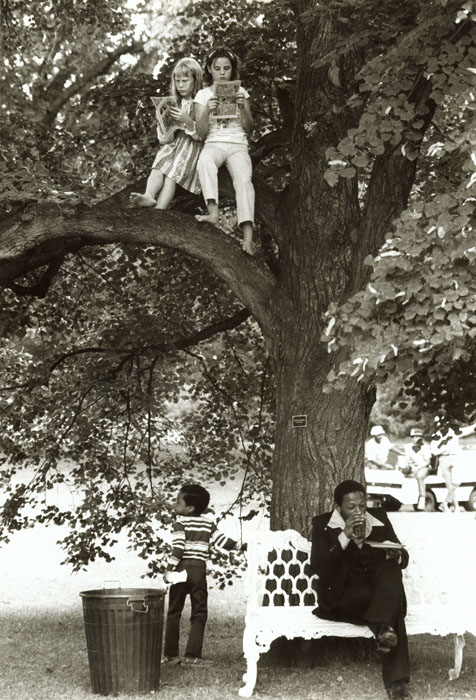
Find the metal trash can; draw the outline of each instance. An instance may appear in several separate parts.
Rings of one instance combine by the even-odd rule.
[[[104,588],[81,592],[92,689],[94,693],[105,695],[123,693],[130,694],[154,691],[159,688],[164,611],[164,590],[140,588]]]

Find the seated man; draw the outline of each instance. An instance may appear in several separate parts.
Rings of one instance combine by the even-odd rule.
[[[417,506],[417,510],[425,510],[425,480],[430,470],[431,454],[430,446],[424,442],[424,438],[422,430],[418,428],[412,428],[410,432],[410,436],[412,442],[405,447],[405,454],[402,471],[405,475],[412,476],[417,480],[419,492],[419,498]]]
[[[395,452],[399,452],[399,450],[394,448],[385,433],[385,431],[382,426],[376,425],[378,426],[373,426],[370,432],[370,438],[365,445],[365,452],[366,466],[370,468],[387,469],[395,469],[389,461],[389,455],[392,448]]]
[[[334,491],[335,510],[313,517],[311,568],[319,577],[317,590],[319,605],[313,612],[320,618],[368,625],[377,639],[377,648],[382,654],[382,674],[388,697],[392,699],[407,699],[412,697],[409,690],[409,662],[407,638],[405,625],[406,603],[401,571],[408,563],[408,554],[405,549],[389,549],[372,547],[366,541],[399,543],[385,510],[378,508],[367,511],[365,488],[358,482],[349,480],[339,484]]]

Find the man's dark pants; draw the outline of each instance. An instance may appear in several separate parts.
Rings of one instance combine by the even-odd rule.
[[[207,619],[207,601],[208,597],[206,575],[206,563],[198,560],[187,559],[182,561],[179,570],[187,570],[187,582],[171,585],[169,592],[169,602],[166,625],[164,653],[168,657],[179,656],[179,646],[180,622],[187,595],[190,595],[191,607],[191,625],[185,655],[193,657],[201,657],[205,627]]]
[[[409,665],[408,644],[404,618],[405,614],[405,599],[400,566],[396,560],[382,559],[382,552],[369,552],[367,547],[361,551],[351,543],[352,550],[348,581],[336,611],[337,618],[356,624],[367,624],[377,637],[384,624],[394,627],[398,640],[397,646],[382,655],[382,674],[384,685],[387,686],[398,680],[408,680],[410,676]]]

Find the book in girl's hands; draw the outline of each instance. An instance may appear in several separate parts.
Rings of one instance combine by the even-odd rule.
[[[175,97],[170,96],[164,97],[150,97],[156,109],[156,118],[161,140],[166,140],[170,138],[176,130],[183,129],[183,126],[173,118],[170,112],[170,107],[178,107]]]
[[[393,549],[400,550],[404,548],[402,544],[395,542],[387,540],[380,542],[365,540],[365,544],[366,544],[374,548],[383,549]]]
[[[235,80],[233,81],[219,81],[214,83],[212,87],[214,96],[218,97],[218,106],[213,114],[220,119],[231,119],[239,117],[239,109],[236,100],[236,94],[237,96],[241,84],[241,80]]]

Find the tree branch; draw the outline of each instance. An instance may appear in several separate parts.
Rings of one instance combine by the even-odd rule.
[[[137,53],[143,51],[144,45],[142,42],[134,42],[131,44],[119,47],[115,50],[106,55],[103,59],[94,64],[89,70],[82,72],[81,76],[77,78],[71,86],[65,89],[64,87],[65,81],[71,77],[71,70],[64,70],[59,74],[55,78],[49,86],[38,97],[49,106],[40,121],[44,127],[49,127],[55,119],[62,106],[97,77],[107,73],[109,69],[121,55]]]
[[[375,255],[382,244],[384,234],[391,230],[392,221],[406,208],[408,200],[416,175],[418,164],[418,158],[411,160],[401,155],[401,143],[397,147],[388,145],[384,153],[376,158],[371,173],[359,237],[361,241],[354,246],[353,260],[354,264],[353,286],[355,291],[362,286],[362,280],[370,274],[370,268],[365,269],[363,261],[367,255]],[[417,119],[423,122],[418,134],[419,138],[411,142],[413,149],[419,149],[426,132],[433,120],[437,106],[431,97],[433,82],[431,78],[425,77],[426,63],[416,71],[413,84],[407,95],[408,101],[416,106]],[[456,43],[471,30],[472,22],[465,19],[455,30],[453,24],[446,38],[448,42]],[[417,27],[415,31],[417,38],[421,27]],[[439,47],[443,40],[439,39]]]
[[[280,215],[281,208],[285,205],[282,192],[277,192],[267,185],[263,178],[253,173],[253,184],[255,189],[256,201],[255,217],[258,222],[264,224],[275,242],[279,244],[280,233],[282,226],[282,219]],[[145,189],[146,179],[145,178],[128,185],[122,190],[117,192],[95,205],[95,210],[109,211],[115,207],[127,208],[129,204],[129,196],[131,192],[136,192]],[[173,211],[190,212],[196,208],[195,203],[204,201],[201,197],[187,193],[175,198],[171,208]],[[235,192],[231,178],[226,168],[220,168],[219,173],[219,186],[220,198],[235,199]],[[249,154],[254,158],[254,151]],[[269,268],[274,271],[272,264]]]
[[[42,204],[29,208],[28,221],[11,219],[0,223],[0,285],[9,286],[18,278],[39,267],[50,264],[52,260],[76,251],[85,246],[119,243],[160,246],[172,248],[201,261],[226,283],[240,301],[253,315],[265,333],[273,337],[277,318],[271,302],[276,291],[276,282],[274,276],[261,260],[247,256],[235,241],[223,232],[208,224],[196,222],[193,217],[173,211],[143,210],[121,210],[89,209],[83,206],[60,209],[59,205]]]
[[[283,148],[290,145],[292,135],[290,130],[284,129],[279,129],[268,133],[267,133],[254,143],[250,154],[254,165],[268,154],[273,153],[279,148]]]
[[[197,344],[213,337],[218,334],[237,327],[250,317],[250,312],[246,309],[242,309],[232,316],[209,325],[202,329],[188,336],[162,343],[143,346],[139,348],[130,348],[116,349],[105,347],[93,346],[80,348],[64,353],[55,359],[49,368],[49,374],[53,373],[62,364],[67,360],[71,358],[86,354],[123,355],[128,359],[137,354],[152,353],[155,355],[161,354],[175,350],[184,350]]]
[[[9,286],[12,291],[19,296],[34,296],[39,298],[43,298],[45,297],[50,285],[56,274],[59,270],[64,260],[64,256],[59,256],[51,262],[38,283],[34,285],[26,287],[13,282]]]
[[[353,281],[354,291],[362,287],[364,277],[370,273],[370,268],[362,264],[366,256],[376,254],[383,242],[384,235],[391,230],[392,222],[406,207],[411,190],[415,180],[418,159],[411,160],[402,155],[400,143],[397,147],[388,144],[383,154],[375,159],[370,177],[366,199],[366,203],[361,222],[359,240],[354,246],[353,266],[354,270]],[[433,117],[436,105],[429,97],[431,90],[431,81],[423,78],[420,71],[411,90],[411,101],[423,108],[418,115],[424,124],[419,131],[420,140],[411,142],[413,147],[418,148]]]

